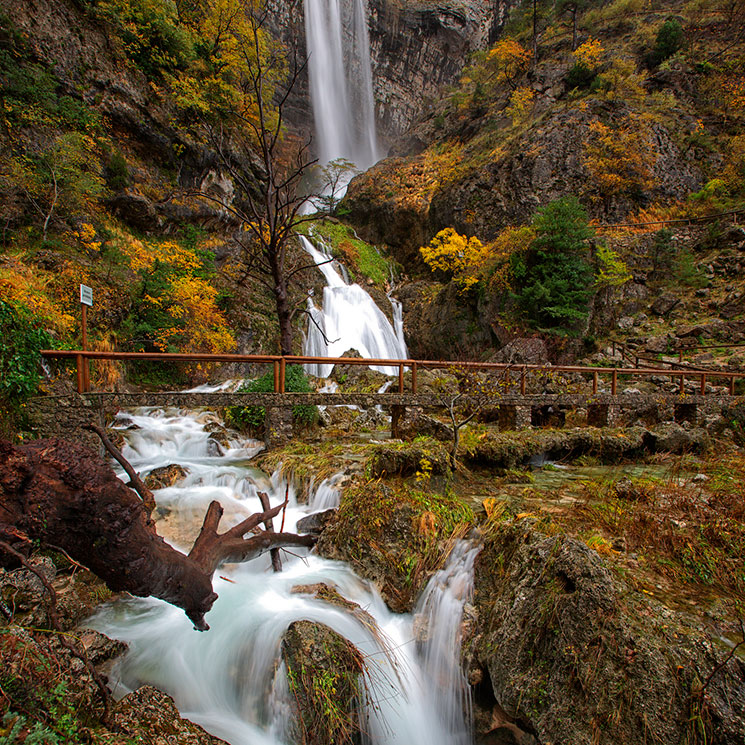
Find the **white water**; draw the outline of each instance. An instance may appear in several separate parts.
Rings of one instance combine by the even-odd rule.
[[[212,630],[199,634],[182,611],[156,599],[132,599],[109,604],[91,622],[94,627],[129,644],[130,650],[114,674],[121,694],[145,682],[171,693],[182,713],[233,745],[284,745],[291,703],[280,653],[282,634],[291,622],[307,618],[327,625],[351,641],[365,655],[370,696],[366,726],[372,745],[467,745],[470,741],[463,711],[465,684],[459,666],[459,628],[463,605],[471,590],[471,569],[476,549],[464,542],[453,551],[447,567],[432,579],[421,599],[417,626],[426,630],[426,639],[414,642],[414,617],[390,613],[373,587],[356,576],[345,564],[310,555],[295,556],[283,551],[284,572],[272,574],[267,554],[248,563],[219,569],[213,582],[219,597],[207,618]],[[158,524],[159,531],[181,548],[189,547],[199,528],[199,519],[210,500],[217,497],[226,509],[223,528],[260,509],[256,488],[268,491],[273,504],[284,497],[284,484],[248,467],[246,457],[259,446],[231,448],[223,458],[210,457],[205,426],[215,415],[141,410],[129,418],[139,429],[127,432],[126,456],[141,473],[175,462],[188,469],[187,478],[175,486],[155,492],[159,514],[168,513]],[[331,584],[346,598],[358,604],[376,620],[377,631],[342,609],[306,595],[291,593],[292,587],[318,582]],[[284,529],[292,531],[304,511],[291,492]],[[318,510],[324,500],[317,493],[310,504]]]
[[[364,0],[304,0],[304,9],[309,69],[310,90],[321,165],[342,157],[352,161],[359,170],[366,170],[379,159],[376,135],[369,44]]]
[[[325,277],[327,285],[324,289],[322,309],[316,308],[312,298],[308,298],[308,311],[311,317],[303,347],[303,353],[308,356],[339,357],[352,348],[357,350],[363,358],[384,359],[407,359],[408,353],[404,339],[400,304],[391,299],[394,311],[395,328],[365,290],[356,283],[348,284],[336,270],[329,255],[319,250],[305,236],[299,236],[302,244]],[[318,377],[327,377],[333,369],[333,365],[306,365],[307,372]],[[381,372],[392,375],[398,372],[397,367],[372,367]]]

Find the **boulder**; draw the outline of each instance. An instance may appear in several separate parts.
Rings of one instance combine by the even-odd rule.
[[[650,307],[653,313],[658,316],[665,316],[673,310],[680,302],[680,298],[668,293],[664,293],[655,299]]]
[[[148,489],[155,490],[173,486],[187,476],[187,471],[181,466],[177,464],[170,464],[170,465],[157,468],[153,470],[145,477],[144,482]]]

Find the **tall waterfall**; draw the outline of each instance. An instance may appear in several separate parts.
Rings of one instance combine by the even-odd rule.
[[[308,298],[308,311],[310,319],[303,349],[305,355],[323,357],[339,357],[352,348],[357,350],[363,358],[384,359],[407,359],[408,353],[404,339],[400,304],[391,298],[394,315],[394,326],[390,322],[367,292],[357,284],[347,282],[336,270],[329,255],[319,250],[305,236],[299,236],[303,246],[310,255],[328,282],[324,289],[322,309],[317,308],[312,299]],[[307,365],[308,372],[319,377],[327,377],[331,372],[334,365]],[[374,367],[385,374],[397,374],[397,367]]]
[[[351,641],[361,652],[368,665],[366,741],[370,745],[469,745],[463,706],[464,681],[459,665],[459,629],[463,606],[470,593],[474,547],[463,542],[454,549],[447,564],[428,584],[417,612],[420,617],[390,612],[373,586],[357,577],[347,565],[298,550],[284,555],[284,572],[271,573],[268,553],[247,563],[223,567],[213,581],[219,597],[208,616],[211,631],[199,634],[181,610],[154,598],[118,600],[103,607],[90,624],[104,633],[127,642],[130,650],[109,677],[121,695],[143,683],[151,683],[172,695],[182,713],[232,745],[285,745],[292,702],[280,649],[285,630],[294,621],[305,619],[324,624]],[[159,531],[172,543],[186,549],[199,531],[200,518],[213,498],[225,506],[225,526],[235,524],[248,514],[261,510],[256,488],[268,493],[273,504],[284,499],[285,489],[277,476],[271,479],[245,464],[253,450],[233,441],[222,456],[210,449],[209,424],[216,418],[211,414],[194,415],[175,411],[141,410],[129,416],[125,456],[143,476],[152,469],[175,462],[186,468],[187,476],[177,485],[155,491]],[[337,605],[292,590],[297,586],[324,582],[367,611],[373,623]],[[303,512],[314,507],[298,505],[290,488],[285,530],[294,531]],[[320,507],[320,494],[310,503]]]
[[[311,98],[319,150],[319,161],[323,164],[339,158],[345,158],[353,162],[359,170],[365,170],[379,159],[376,136],[369,43],[364,0],[304,0],[304,8]]]

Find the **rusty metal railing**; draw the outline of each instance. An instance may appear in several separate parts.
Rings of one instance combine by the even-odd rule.
[[[594,367],[575,365],[552,365],[449,361],[440,360],[335,358],[307,356],[251,355],[226,354],[123,352],[80,350],[44,350],[40,353],[46,358],[75,360],[77,369],[77,387],[79,393],[90,392],[89,362],[93,360],[181,362],[217,362],[271,364],[273,368],[275,393],[285,393],[286,366],[290,364],[323,364],[369,366],[384,366],[398,370],[397,393],[405,393],[405,371],[410,371],[410,392],[416,394],[418,390],[418,372],[424,369],[437,369],[493,371],[502,372],[508,384],[514,372],[522,396],[526,393],[528,376],[532,374],[563,373],[578,373],[592,378],[592,393],[597,395],[601,376],[610,376],[611,394],[616,396],[620,376],[642,377],[665,376],[679,380],[679,392],[684,395],[686,380],[698,380],[700,394],[705,395],[707,383],[717,379],[726,383],[728,395],[734,395],[736,381],[745,378],[745,373],[687,369],[675,370],[651,367]]]

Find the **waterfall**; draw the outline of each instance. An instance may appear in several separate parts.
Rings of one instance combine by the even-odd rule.
[[[146,682],[172,694],[181,712],[232,745],[287,745],[286,725],[292,705],[281,654],[281,640],[290,623],[303,619],[325,624],[354,644],[367,660],[367,731],[370,745],[410,745],[418,741],[433,745],[465,745],[466,720],[460,708],[465,691],[458,676],[459,629],[463,603],[467,599],[474,548],[466,543],[456,545],[446,568],[430,581],[419,607],[419,616],[426,619],[428,638],[415,644],[414,617],[390,612],[373,586],[357,577],[347,565],[311,554],[296,556],[285,552],[283,573],[271,573],[268,553],[247,563],[222,567],[213,580],[219,598],[208,615],[211,631],[198,634],[181,610],[154,598],[117,600],[102,607],[89,625],[128,644],[129,651],[109,677],[120,695]],[[284,485],[276,474],[272,479],[245,464],[256,444],[231,443],[224,456],[210,456],[208,425],[216,416],[173,411],[141,410],[118,421],[127,438],[126,454],[136,470],[145,473],[157,467],[177,462],[188,472],[177,485],[155,491],[159,532],[182,549],[189,547],[200,527],[200,519],[211,499],[219,499],[225,508],[224,528],[261,509],[255,490],[268,491],[273,505],[284,498]],[[345,609],[310,596],[291,592],[293,587],[321,582],[335,587],[341,595],[365,609],[375,623],[366,622]],[[308,507],[298,504],[291,490],[284,529],[292,531]],[[327,500],[328,494],[311,497],[315,508]],[[324,489],[334,491],[332,482]]]
[[[309,70],[310,90],[321,165],[342,157],[353,162],[358,169],[365,170],[378,160],[369,43],[364,0],[304,0],[304,9]]]
[[[305,236],[299,236],[303,246],[311,256],[326,279],[327,285],[324,289],[322,309],[318,309],[311,298],[308,299],[309,324],[302,352],[307,356],[328,357],[340,357],[351,348],[357,350],[363,358],[384,359],[406,359],[408,354],[404,339],[400,305],[392,300],[395,318],[399,319],[394,328],[366,291],[357,284],[348,284],[334,268],[331,256],[318,250]],[[328,377],[334,365],[306,365],[307,372],[318,377]],[[381,366],[372,368],[389,375],[397,374],[398,368]]]

